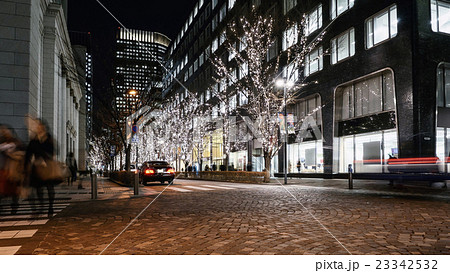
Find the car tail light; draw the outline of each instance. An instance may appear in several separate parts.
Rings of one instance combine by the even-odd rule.
[[[155,172],[155,170],[151,169],[146,169],[144,173],[148,175],[149,174],[154,174]]]
[[[167,172],[172,174],[176,172],[175,171],[173,168],[169,168],[168,167]]]

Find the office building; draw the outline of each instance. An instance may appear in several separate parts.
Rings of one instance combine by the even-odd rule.
[[[289,106],[287,111],[301,120],[312,115],[320,133],[296,143],[296,137],[290,137],[287,147],[288,169],[290,173],[309,173],[320,174],[347,173],[350,163],[354,172],[384,172],[383,164],[390,157],[412,158],[423,157],[438,157],[442,162],[450,153],[450,46],[450,0],[394,0],[372,1],[344,0],[323,0],[309,1],[283,0],[266,2],[250,0],[204,0],[197,3],[176,38],[169,47],[168,69],[204,102],[212,99],[207,89],[216,84],[212,79],[213,71],[207,61],[208,56],[224,46],[221,36],[231,19],[243,16],[255,5],[265,15],[271,14],[278,22],[287,18],[300,22],[304,13],[311,23],[307,39],[313,39],[324,32],[321,42],[307,57],[305,64],[298,72],[302,81],[310,84],[300,90],[297,103]],[[244,149],[231,151],[229,161],[238,169],[244,170],[249,161],[257,172],[263,169],[261,150],[256,141],[249,141]],[[209,150],[201,160],[194,156],[191,161],[223,164],[223,150],[220,132],[211,132],[211,144]],[[166,73],[164,95],[182,103],[185,92],[170,75]],[[289,46],[283,39],[289,29],[280,29],[272,52],[267,52],[276,56],[283,53]],[[283,172],[284,153],[283,148],[272,162],[275,172]]]

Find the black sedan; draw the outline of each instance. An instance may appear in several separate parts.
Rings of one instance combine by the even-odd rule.
[[[140,179],[144,186],[149,182],[159,182],[164,183],[166,180],[170,184],[174,180],[175,176],[175,171],[173,167],[167,162],[163,161],[147,161],[142,165],[140,173]]]

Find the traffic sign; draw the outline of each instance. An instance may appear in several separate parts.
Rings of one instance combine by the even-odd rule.
[[[132,127],[132,131],[133,133],[137,133],[138,131],[138,125],[133,125]]]

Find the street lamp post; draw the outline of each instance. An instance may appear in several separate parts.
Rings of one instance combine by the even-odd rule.
[[[137,172],[135,174],[133,186],[134,186],[134,195],[139,195],[139,173]],[[135,117],[133,117],[132,127],[132,131],[135,130],[136,137],[137,137],[138,131],[137,125],[137,121]],[[129,95],[136,96],[138,95],[138,91],[134,89],[130,89],[128,93]],[[138,156],[138,145],[136,142],[136,158],[135,167],[137,171]],[[130,164],[128,162],[127,165],[128,163],[127,171],[129,171]],[[137,106],[136,104],[136,109],[135,113],[137,113]],[[130,146],[129,150],[131,151],[131,144],[130,142]],[[129,159],[131,156],[130,154],[130,156]]]
[[[285,129],[284,138],[284,158],[283,162],[284,174],[284,184],[287,184],[287,151],[288,153],[287,147],[288,137],[287,116],[287,88],[292,86],[293,84],[294,83],[288,81],[284,78],[276,81],[276,85],[279,87],[283,87],[283,91],[284,109],[283,113],[284,115],[284,125]]]

